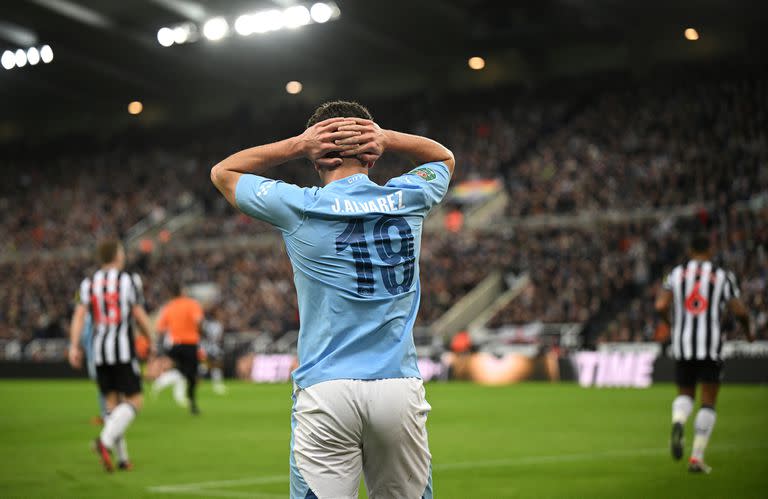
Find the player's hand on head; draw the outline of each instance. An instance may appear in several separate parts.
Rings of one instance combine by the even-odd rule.
[[[346,118],[332,118],[320,122],[308,128],[299,136],[302,152],[307,158],[323,167],[338,166],[342,162],[341,158],[324,158],[328,153],[341,152],[356,146],[348,145],[339,144],[335,141],[341,140],[352,139],[362,133],[352,130],[339,130],[339,128],[345,125],[354,125],[355,122]],[[353,145],[358,143],[353,140]]]
[[[383,154],[386,149],[386,135],[382,129],[374,122],[370,120],[359,118],[347,118],[353,120],[355,124],[345,124],[337,126],[339,131],[359,132],[357,136],[339,139],[336,140],[336,144],[346,146],[353,146],[349,149],[345,150],[340,153],[343,157],[355,156],[363,162],[374,162]]]

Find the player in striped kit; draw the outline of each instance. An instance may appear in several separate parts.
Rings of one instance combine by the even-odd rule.
[[[712,263],[712,253],[708,235],[697,235],[691,240],[690,261],[674,268],[664,281],[663,289],[656,299],[655,308],[664,321],[668,321],[670,308],[673,308],[673,321],[671,325],[671,337],[673,357],[676,361],[676,382],[679,392],[672,405],[672,420],[671,449],[674,459],[679,460],[683,454],[683,428],[693,409],[697,382],[701,384],[701,406],[695,418],[695,435],[689,465],[689,472],[709,473],[711,469],[704,461],[704,453],[716,420],[715,406],[721,380],[722,362],[721,353],[724,336],[721,327],[722,316],[726,307],[739,322],[749,341],[753,341],[755,336],[747,309],[739,298],[740,293],[734,275]]]
[[[124,272],[125,254],[121,244],[114,239],[101,242],[98,248],[98,255],[101,267],[94,275],[83,280],[80,286],[79,298],[71,321],[69,363],[76,369],[82,368],[83,356],[80,339],[86,317],[90,315],[92,326],[91,353],[96,372],[96,377],[100,392],[105,396],[107,414],[101,434],[94,442],[94,447],[107,471],[113,471],[111,451],[118,451],[119,469],[130,469],[125,443],[124,434],[142,405],[141,381],[134,343],[133,322],[135,318],[141,333],[149,338],[151,331],[150,321],[144,308],[140,282],[137,276]]]

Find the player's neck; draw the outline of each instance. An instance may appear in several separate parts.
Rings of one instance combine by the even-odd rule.
[[[692,253],[689,257],[693,260],[702,261],[702,262],[711,260],[711,255],[707,254],[702,254]]]
[[[329,171],[324,172],[322,179],[324,186],[332,182],[339,180],[358,174],[363,174],[368,175],[368,167],[360,165],[344,165]]]
[[[121,270],[121,266],[117,263],[112,262],[114,263],[110,263],[102,265],[101,269],[105,271],[114,269],[115,270]]]

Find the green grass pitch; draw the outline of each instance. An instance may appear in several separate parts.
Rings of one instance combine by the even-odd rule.
[[[433,409],[429,419],[430,446],[433,453],[435,497],[442,499],[459,498],[768,498],[768,387],[724,386],[718,406],[718,419],[707,456],[715,471],[709,476],[688,475],[684,462],[673,462],[667,451],[672,385],[660,385],[647,390],[613,389],[583,389],[574,385],[533,383],[495,388],[456,383],[427,385],[427,395]],[[1,381],[0,452],[0,497],[67,498],[165,498],[236,497],[269,498],[287,497],[290,396],[290,386],[229,383],[230,394],[219,398],[204,382],[200,397],[203,415],[195,419],[174,405],[168,392],[158,400],[150,400],[130,430],[128,442],[136,470],[106,475],[87,446],[98,430],[87,421],[96,413],[95,386],[85,381]],[[686,433],[688,445],[692,431],[690,421]]]

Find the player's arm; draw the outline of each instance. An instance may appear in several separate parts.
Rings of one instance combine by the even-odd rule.
[[[132,313],[135,320],[138,326],[139,331],[142,335],[146,337],[150,344],[152,346],[153,335],[151,322],[148,315],[146,311],[142,305],[133,305],[132,309]]]
[[[756,333],[754,329],[754,325],[752,322],[747,309],[743,302],[738,298],[733,298],[728,303],[728,307],[730,311],[734,316],[735,319],[740,323],[742,330],[746,332],[748,342],[754,342],[756,338]]]
[[[361,133],[354,131],[338,131],[339,126],[345,124],[354,124],[351,120],[343,118],[332,118],[318,123],[304,131],[301,135],[273,143],[251,148],[235,153],[217,164],[212,168],[210,176],[213,183],[231,205],[237,208],[235,194],[238,181],[243,174],[252,174],[261,175],[270,168],[293,160],[305,157],[323,167],[331,167],[341,165],[341,158],[323,158],[327,153],[344,151],[356,146],[348,146],[336,144],[336,140],[358,136]]]
[[[394,152],[404,156],[418,164],[441,162],[445,164],[452,176],[455,166],[455,161],[453,153],[443,145],[429,138],[390,130],[384,130],[371,120],[356,118],[349,118],[355,121],[355,125],[345,125],[339,126],[338,131],[354,131],[359,132],[360,136],[335,140],[338,145],[356,146],[351,149],[342,152],[341,156],[356,156],[365,162],[374,160],[386,150]]]
[[[75,307],[70,326],[70,345],[68,355],[68,359],[70,364],[73,368],[80,369],[82,365],[82,357],[83,355],[80,343],[81,336],[85,321],[85,317],[87,312],[86,307],[79,302]]]
[[[672,291],[665,289],[661,289],[657,296],[655,301],[654,308],[659,318],[665,323],[669,325],[669,311],[673,297]]]

